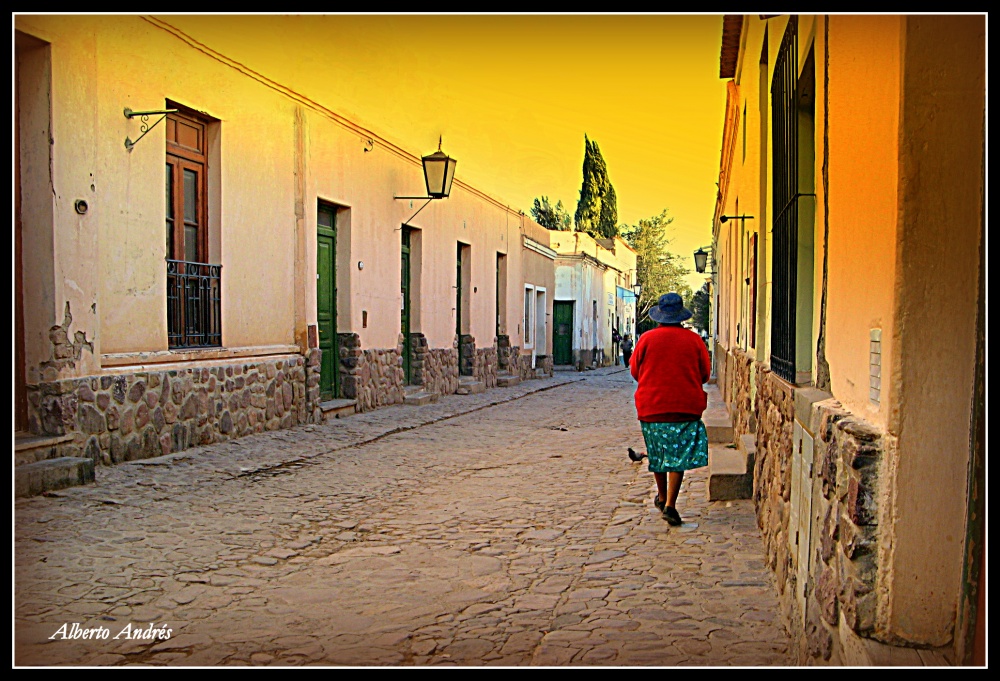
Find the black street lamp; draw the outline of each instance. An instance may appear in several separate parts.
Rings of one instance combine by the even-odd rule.
[[[422,161],[428,196],[432,199],[448,198],[454,176],[457,161],[441,151],[441,140],[439,136],[439,149],[432,154],[422,157]]]
[[[695,263],[695,268],[698,273],[704,273],[706,270],[708,257],[709,253],[702,247],[695,251],[693,255]]]
[[[441,150],[441,138],[439,135],[439,149],[435,152],[421,158],[427,192],[427,196],[395,196],[394,199],[428,199],[426,203],[403,224],[408,223],[433,200],[447,198],[450,193],[457,163],[457,159],[452,158]]]

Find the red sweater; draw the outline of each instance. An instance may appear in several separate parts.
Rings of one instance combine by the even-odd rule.
[[[707,395],[702,386],[709,380],[711,371],[709,354],[703,340],[693,331],[677,326],[661,326],[640,335],[630,362],[631,375],[639,382],[635,394],[635,404],[639,421],[655,422],[693,420],[700,418],[707,406]]]

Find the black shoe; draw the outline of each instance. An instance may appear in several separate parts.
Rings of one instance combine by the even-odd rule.
[[[663,512],[665,508],[665,500],[661,500],[658,496],[654,498],[654,504],[659,511]]]
[[[678,526],[682,525],[682,521],[681,517],[674,507],[665,507],[663,510],[663,518],[672,526]]]

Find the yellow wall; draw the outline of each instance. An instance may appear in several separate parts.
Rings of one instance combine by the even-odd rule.
[[[983,16],[913,17],[904,18],[899,157],[898,230],[894,348],[899,348],[892,361],[892,388],[898,410],[892,413],[889,429],[898,434],[898,446],[881,473],[895,494],[886,502],[881,522],[895,528],[892,546],[882,558],[886,576],[886,626],[895,637],[939,646],[952,640],[956,611],[962,594],[974,373],[979,250],[984,226],[985,20]]]
[[[338,331],[359,333],[363,348],[396,348],[399,331],[401,225],[425,203],[393,198],[426,194],[418,155],[377,137],[337,114],[185,38],[157,20],[134,16],[16,16],[16,28],[51,43],[53,200],[38,190],[26,204],[25,257],[28,366],[48,358],[47,328],[62,321],[65,301],[72,303],[73,330],[83,330],[96,347],[67,376],[99,372],[101,354],[134,355],[137,362],[148,361],[150,352],[167,352],[164,181],[166,124],[158,124],[128,153],[123,140],[139,138],[141,121],[125,119],[122,109],[160,110],[168,98],[221,121],[210,126],[209,182],[210,261],[222,264],[222,341],[225,349],[305,346],[307,325],[316,323],[316,216],[318,200],[338,205]],[[531,220],[462,181],[461,158],[450,198],[434,201],[413,218],[417,255],[413,273],[413,331],[424,333],[431,348],[452,347],[455,333],[455,263],[457,242],[469,243],[468,330],[481,348],[495,340],[496,254],[508,254],[507,322],[519,319],[523,262],[534,262],[535,253],[524,257],[519,234]],[[28,144],[22,157],[31,161],[21,176],[43,175],[46,148]],[[72,211],[76,198],[87,198],[91,210],[83,217]],[[551,307],[554,273],[531,273],[538,282],[550,282],[548,300]],[[25,138],[33,128],[22,121]]]
[[[901,18],[897,16],[830,16],[829,99],[829,251],[826,354],[830,367],[833,394],[847,409],[879,426],[886,427],[894,395],[885,370],[878,405],[869,400],[870,329],[881,329],[882,366],[889,367],[894,355],[893,301],[896,295],[896,253],[898,234],[899,111]]]

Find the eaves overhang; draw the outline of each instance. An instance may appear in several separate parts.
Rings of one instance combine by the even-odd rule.
[[[735,77],[739,54],[741,33],[744,19],[743,15],[723,15],[723,27],[720,56],[720,78],[730,79]]]

